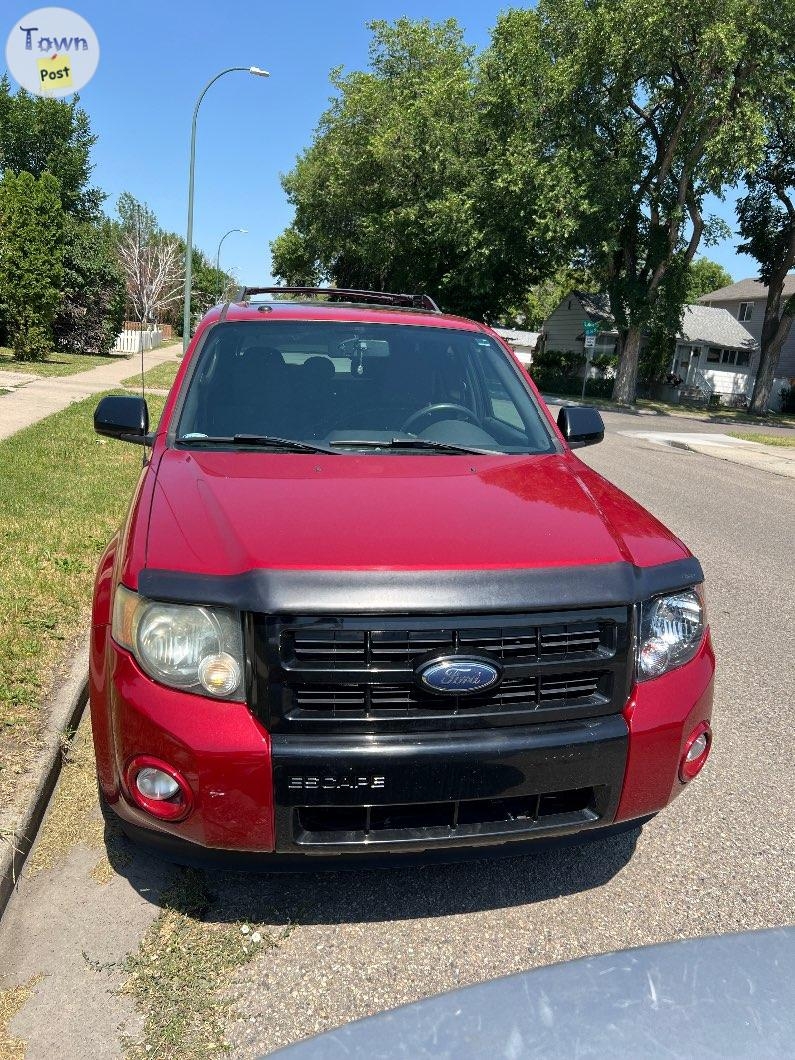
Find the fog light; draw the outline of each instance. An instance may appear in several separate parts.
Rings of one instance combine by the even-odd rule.
[[[180,790],[178,782],[170,775],[162,770],[152,767],[144,767],[137,775],[135,782],[139,792],[147,798],[162,801],[173,798]]]
[[[230,695],[238,686],[240,682],[240,668],[237,662],[229,653],[223,652],[204,657],[199,666],[198,673],[200,683],[209,693],[221,697]]]
[[[702,722],[690,735],[686,742],[683,756],[680,763],[679,774],[680,780],[685,783],[697,776],[703,767],[708,757],[711,748],[712,734],[708,723]]]
[[[180,772],[161,760],[148,755],[139,755],[128,764],[125,774],[128,796],[134,804],[153,816],[165,821],[176,821],[184,819],[193,809],[193,794],[189,784]]]

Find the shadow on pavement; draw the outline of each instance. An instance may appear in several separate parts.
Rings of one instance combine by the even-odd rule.
[[[334,924],[418,919],[484,911],[544,901],[604,885],[628,863],[635,849],[641,828],[581,844],[541,846],[524,856],[480,856],[449,864],[422,864],[320,871],[256,873],[189,869],[170,864],[118,834],[113,824],[106,826],[106,846],[112,866],[147,900],[158,905],[166,880],[190,874],[202,877],[209,900],[201,919],[217,922],[241,920],[279,924]]]

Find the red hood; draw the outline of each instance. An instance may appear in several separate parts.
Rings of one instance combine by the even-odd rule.
[[[180,451],[165,449],[153,493],[146,552],[147,568],[231,575],[256,568],[297,569],[473,569],[524,568],[597,564],[626,560],[645,567],[690,556],[684,546],[644,509],[569,454],[530,457],[388,456],[348,456]]]

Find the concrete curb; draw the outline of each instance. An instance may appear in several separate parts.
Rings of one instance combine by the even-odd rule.
[[[757,448],[743,447],[730,448],[726,446],[712,445],[708,443],[694,443],[670,443],[691,451],[733,463],[755,468],[762,471],[782,477],[795,478],[795,461],[790,458],[763,451]]]
[[[32,792],[13,827],[13,838],[8,841],[0,841],[0,918],[14,890],[27,857],[33,845],[60,773],[63,759],[62,750],[63,733],[74,729],[79,722],[88,699],[88,632],[77,641],[79,648],[65,676],[56,678],[57,687],[48,699],[47,720],[43,740],[44,746],[31,767]]]

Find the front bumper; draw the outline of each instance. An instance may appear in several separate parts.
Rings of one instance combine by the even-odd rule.
[[[497,730],[409,736],[384,735],[363,740],[361,736],[272,738],[276,849],[279,853],[339,853],[373,850],[394,852],[446,846],[477,846],[588,829],[614,821],[626,764],[628,729],[621,715],[587,721]]]
[[[159,686],[142,673],[132,657],[106,637],[107,682],[92,681],[92,712],[99,778],[104,797],[134,835],[158,834],[162,840],[220,851],[313,855],[449,850],[582,834],[653,815],[683,789],[677,775],[682,749],[692,727],[711,716],[714,658],[708,634],[696,659],[665,677],[634,687],[623,713],[577,721],[436,734],[357,736],[271,736],[244,704],[221,703]],[[183,774],[194,792],[195,810],[186,820],[176,823],[159,822],[134,805],[122,781],[128,763],[137,754],[151,754],[168,762]]]

